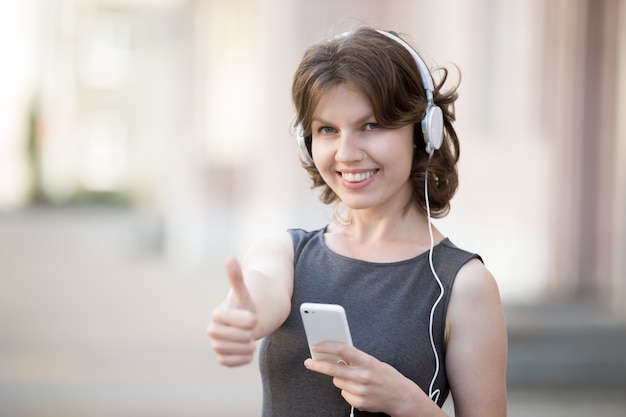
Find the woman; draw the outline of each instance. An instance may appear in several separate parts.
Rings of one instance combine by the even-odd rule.
[[[263,416],[292,417],[367,415],[414,416],[444,416],[441,406],[451,391],[457,416],[506,416],[506,329],[497,284],[478,256],[460,249],[431,224],[431,217],[444,217],[457,187],[458,138],[453,126],[456,87],[444,93],[447,71],[437,87],[419,55],[396,34],[365,27],[309,47],[296,72],[292,90],[296,113],[296,127],[303,164],[323,202],[337,207],[334,221],[316,232],[293,229],[268,239],[251,248],[240,267],[236,259],[227,259],[225,265],[232,289],[225,301],[214,310],[208,330],[220,364],[239,367],[252,361],[257,339],[264,338],[260,351],[260,365],[264,391]],[[345,308],[355,346],[329,342],[316,345],[316,351],[340,355],[348,365],[310,359],[299,311],[301,302],[338,303]]]

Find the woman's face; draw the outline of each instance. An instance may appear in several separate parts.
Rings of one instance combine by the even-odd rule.
[[[412,164],[413,146],[413,125],[408,125],[392,129],[380,127],[377,123],[369,100],[361,91],[346,84],[339,84],[323,95],[312,115],[312,152],[315,165],[325,182],[350,209],[386,209],[397,206],[402,210],[412,197],[412,186],[409,180]]]

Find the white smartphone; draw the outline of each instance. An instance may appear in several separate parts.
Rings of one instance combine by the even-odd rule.
[[[326,341],[340,342],[352,345],[352,340],[344,308],[339,305],[333,304],[303,303],[300,307],[300,311],[305,331],[310,352],[312,358],[318,360],[324,360],[339,363],[346,363],[342,358],[336,355],[316,352],[314,352],[312,348],[315,344]]]

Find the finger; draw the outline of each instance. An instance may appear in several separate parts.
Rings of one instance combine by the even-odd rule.
[[[224,264],[230,285],[232,289],[232,294],[239,307],[251,310],[253,305],[251,298],[244,280],[242,271],[239,263],[234,257],[227,257]]]
[[[337,363],[329,361],[323,360],[315,360],[309,358],[305,360],[304,364],[306,368],[312,371],[334,377],[347,378],[351,375],[352,371],[351,367],[341,363]]]
[[[254,327],[244,328],[231,326],[226,324],[226,325],[216,322],[212,322],[207,329],[207,334],[214,340],[242,343],[254,342],[253,333]]]
[[[312,348],[315,352],[332,354],[338,356],[343,359],[344,362],[349,365],[354,365],[359,363],[363,361],[364,359],[363,355],[367,355],[366,354],[352,346],[344,343],[338,342],[322,342],[317,344]]]
[[[223,325],[245,330],[253,330],[257,323],[257,316],[252,312],[247,310],[230,308],[226,303],[213,311],[212,316],[211,325]]]
[[[237,343],[226,341],[213,339],[211,346],[215,352],[219,355],[226,356],[248,356],[253,355],[256,347],[254,342],[242,343]]]
[[[218,363],[224,366],[231,367],[246,365],[253,361],[253,355],[219,355],[218,353],[217,357]]]

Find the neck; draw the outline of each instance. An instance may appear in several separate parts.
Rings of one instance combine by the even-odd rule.
[[[349,224],[332,223],[326,230],[324,239],[327,245],[333,251],[345,256],[372,262],[392,262],[410,259],[429,250],[430,246],[430,238],[427,217],[416,208],[412,208],[405,216],[374,216],[356,211],[352,211]],[[439,243],[444,237],[437,229],[433,227],[434,240],[435,244]]]
[[[356,243],[363,244],[370,242],[375,242],[380,243],[394,241],[412,241],[415,243],[420,243],[429,241],[428,225],[428,220],[425,214],[420,211],[416,206],[412,206],[403,213],[398,213],[395,215],[368,210],[350,210],[346,213],[347,223],[335,222],[331,231],[344,234]]]

